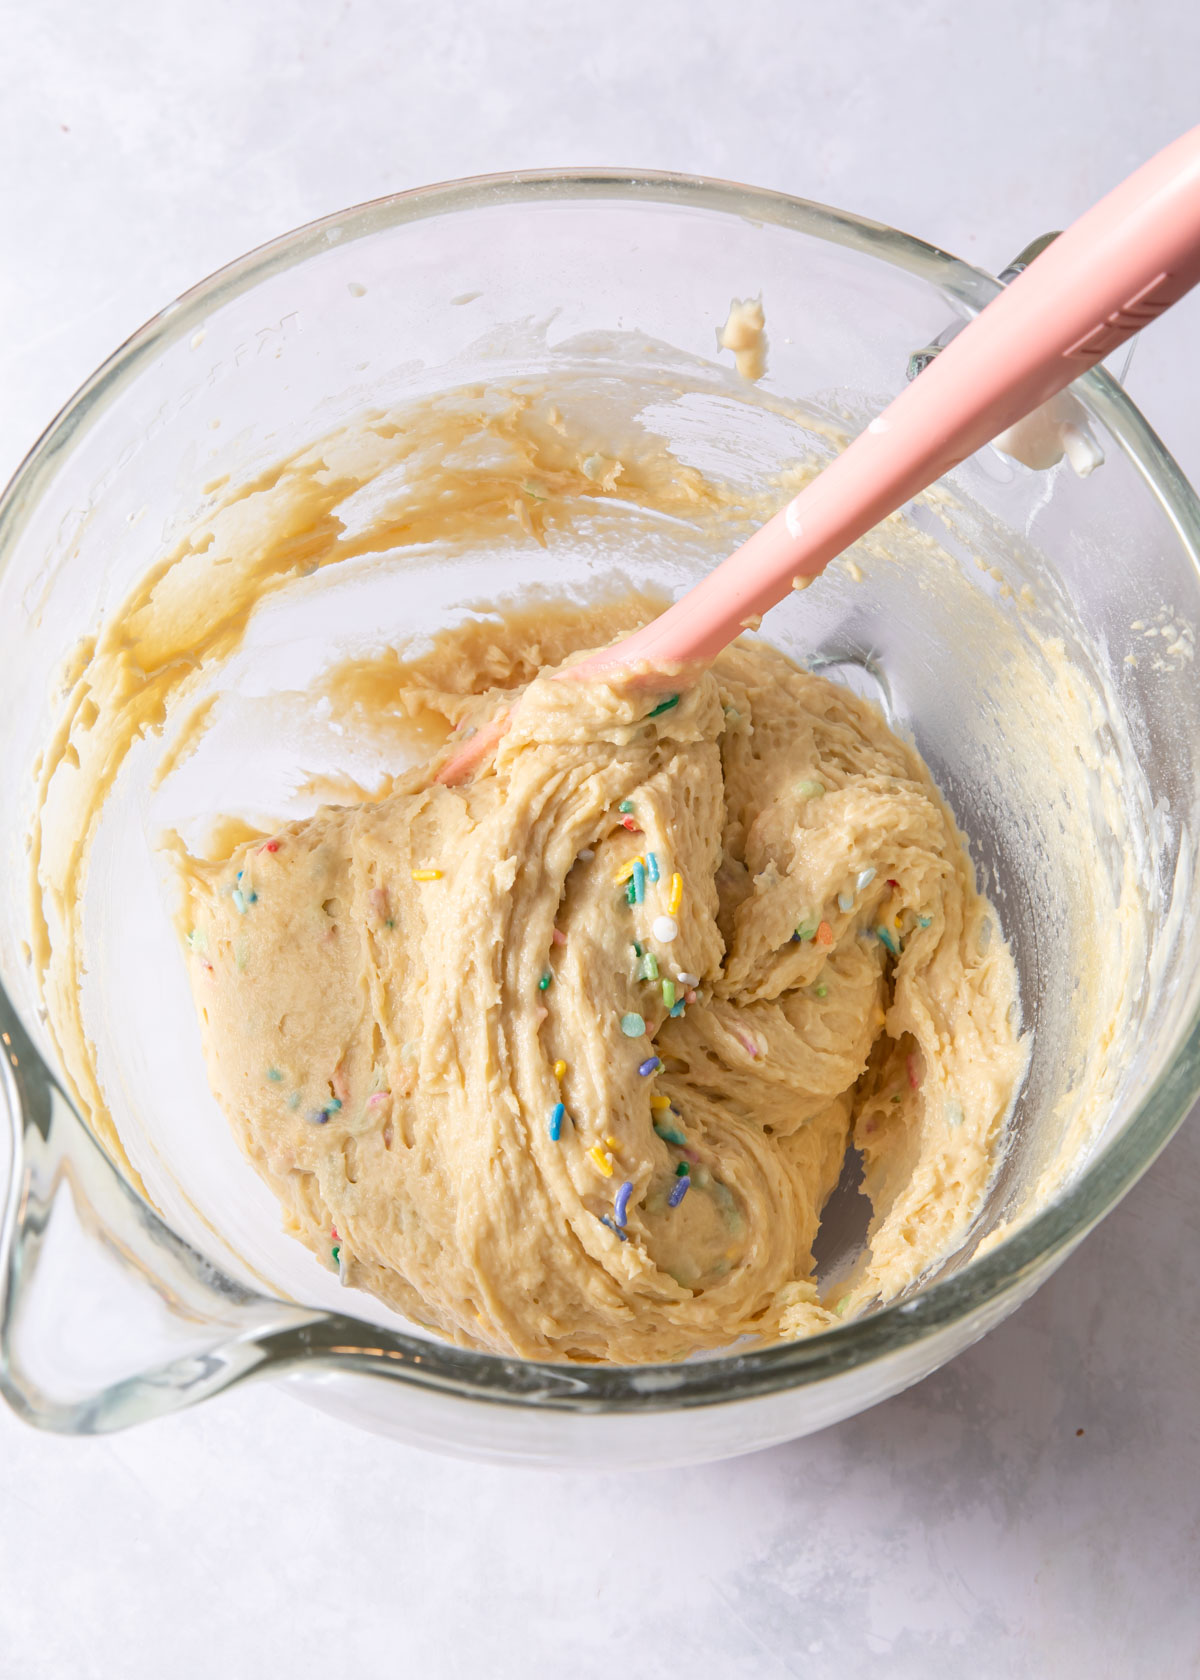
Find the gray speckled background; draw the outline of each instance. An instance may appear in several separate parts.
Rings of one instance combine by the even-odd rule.
[[[446,1462],[345,1429],[265,1385],[114,1440],[75,1443],[37,1436],[0,1411],[0,1669],[35,1680],[136,1680],[351,1675],[800,1677],[809,1680],[1200,1676],[1200,1293],[1200,1130],[1193,1121],[1115,1214],[1017,1318],[921,1387],[828,1433],[742,1462],[664,1475],[555,1477]],[[1200,14],[1188,0],[1012,0],[1003,9],[935,0],[617,1],[576,13],[526,0],[496,5],[267,1],[44,0],[0,9],[0,474],[5,475],[59,404],[113,346],[168,298],[216,266],[296,223],[386,191],[473,172],[550,164],[625,162],[730,176],[841,204],[917,232],[994,271],[1035,233],[1062,224],[1153,149],[1195,121]],[[1192,296],[1138,347],[1129,388],[1193,477],[1200,473],[1193,379],[1200,355],[1200,297]]]

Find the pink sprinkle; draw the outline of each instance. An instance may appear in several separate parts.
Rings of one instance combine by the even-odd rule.
[[[679,1153],[691,1162],[698,1163],[700,1158],[695,1152],[690,1149],[676,1145]]]
[[[279,842],[272,840],[266,843],[257,850],[261,853],[262,852],[274,853],[278,851],[279,847]]]
[[[907,1059],[907,1068],[908,1082],[912,1090],[918,1090],[920,1083],[920,1076],[917,1067],[915,1054],[910,1054]]]
[[[566,936],[559,928],[554,927],[552,931],[552,937],[554,945],[565,945],[567,941]]]
[[[755,1044],[745,1036],[740,1033],[734,1033],[739,1041],[751,1056],[757,1058],[759,1054],[759,1050]]]
[[[390,1089],[373,1095],[368,1100],[368,1106],[376,1105],[388,1099],[391,1094]]]
[[[690,989],[685,993],[686,1002],[690,1005],[695,1004],[697,995],[695,989]]]
[[[331,1237],[336,1240],[338,1239],[338,1234],[336,1226],[331,1226]]]
[[[890,888],[897,889],[899,885],[898,881],[889,877],[885,884]]]
[[[641,828],[635,821],[632,816],[626,816],[621,819],[621,826],[631,833],[640,833],[644,831]]]

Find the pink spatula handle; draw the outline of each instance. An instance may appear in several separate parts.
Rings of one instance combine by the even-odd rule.
[[[563,673],[566,677],[591,677],[620,668],[643,672],[653,686],[667,686],[671,671],[707,664],[753,618],[781,601],[798,579],[812,578],[859,536],[1013,423],[1047,400],[1170,306],[1200,280],[1200,127],[1160,152],[1072,225],[940,352],[936,359],[802,492],[707,577],[652,623],[609,650]]]

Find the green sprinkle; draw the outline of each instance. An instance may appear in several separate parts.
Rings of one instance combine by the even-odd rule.
[[[267,1070],[267,1079],[272,1082],[282,1082],[283,1078],[282,1072],[276,1068],[272,1067]]]
[[[235,888],[232,893],[232,901],[239,914],[244,915],[247,909],[247,903],[245,897],[240,889]]]
[[[186,937],[186,942],[191,949],[202,953],[207,950],[207,943],[205,934],[202,930],[192,929]]]
[[[802,779],[796,785],[796,791],[799,796],[805,798],[815,798],[823,796],[826,791],[824,784],[818,781],[810,779]]]
[[[534,500],[540,502],[547,501],[547,496],[527,481],[522,486],[524,493]]]
[[[675,1172],[676,1177],[686,1177],[690,1175],[690,1167],[689,1163],[685,1161],[681,1161],[677,1165]]]
[[[848,1295],[842,1297],[836,1305],[834,1309],[835,1314],[839,1317],[843,1316],[850,1302],[850,1296]]]
[[[932,921],[932,917],[926,916],[918,916],[918,920],[919,924],[922,928],[926,928],[930,926]]]
[[[342,1101],[336,1097],[332,1097],[325,1106],[326,1112],[336,1112],[342,1108]]]
[[[545,971],[539,979],[538,986],[539,990],[543,992],[548,989],[552,982],[553,976],[550,971]]]
[[[662,714],[676,706],[679,702],[680,696],[677,693],[661,703],[648,714],[651,719]]]
[[[620,1023],[621,1030],[624,1035],[631,1038],[635,1038],[643,1035],[645,1031],[645,1022],[642,1016],[634,1011],[622,1017]]]
[[[816,933],[818,924],[815,919],[805,919],[796,927],[793,938],[799,942],[805,942],[813,939]]]
[[[654,1123],[654,1131],[664,1141],[679,1147],[686,1147],[688,1138],[677,1129]]]
[[[659,977],[659,969],[656,955],[652,952],[646,952],[641,957],[638,968],[638,978],[642,980],[657,981]]]
[[[816,997],[823,998],[828,995],[828,986],[823,984],[817,986],[815,989]]]
[[[892,1096],[890,1100],[894,1104],[899,1104],[902,1100],[902,1095],[898,1093]]]
[[[634,802],[628,798],[620,802],[618,806],[618,811],[623,814],[630,814],[634,812],[635,808]]]
[[[627,884],[625,891],[625,902],[631,906],[635,904],[636,900],[636,889],[633,877],[631,876]]]
[[[633,943],[633,950],[636,957],[641,958],[643,954],[643,948],[639,942],[635,941]]]
[[[676,990],[674,982],[669,980],[662,980],[661,985],[662,995],[664,1006],[669,1010],[673,1007],[676,1000]]]
[[[331,1251],[332,1260],[335,1265],[339,1263],[340,1249],[336,1244]]]

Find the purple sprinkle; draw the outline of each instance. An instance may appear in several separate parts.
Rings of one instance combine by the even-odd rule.
[[[617,1235],[622,1242],[629,1241],[626,1233],[617,1226],[609,1216],[600,1216],[600,1222]]]
[[[648,1058],[640,1064],[637,1070],[640,1076],[645,1077],[649,1076],[662,1066],[661,1060],[656,1055]]]
[[[690,1177],[680,1177],[676,1182],[668,1198],[668,1205],[673,1208],[678,1206],[690,1187]]]
[[[618,1228],[624,1228],[627,1222],[628,1205],[633,1189],[632,1181],[624,1181],[615,1195],[614,1216],[615,1223]]]
[[[323,1124],[327,1122],[329,1118],[328,1110],[322,1109],[308,1111],[306,1118],[312,1123],[317,1124]]]

